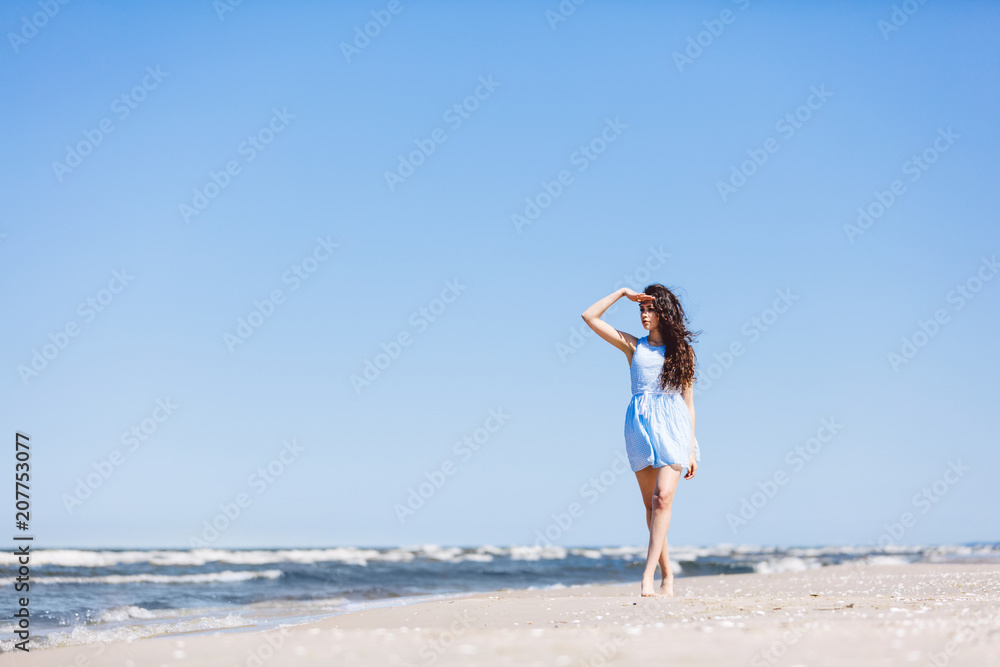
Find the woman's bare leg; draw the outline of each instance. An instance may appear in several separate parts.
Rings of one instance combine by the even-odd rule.
[[[661,571],[661,586],[658,592],[659,596],[674,596],[673,586],[674,580],[674,575],[670,566],[668,545],[668,535],[664,535],[663,548],[660,556],[659,563]],[[652,511],[648,512],[648,519],[647,524],[651,523]]]
[[[656,469],[651,467],[646,467],[635,474],[639,482],[639,491],[642,495],[642,501],[646,508],[646,529],[649,530],[651,521],[653,520],[653,489],[656,488]],[[668,577],[667,573],[671,572],[669,555],[667,551],[667,541],[664,537],[663,544],[663,553],[660,554],[660,577]]]
[[[661,554],[659,560],[659,565],[661,573],[661,586],[657,595],[666,596],[673,596],[673,581],[674,577],[669,559],[668,542],[667,536],[665,537]],[[652,507],[647,507],[646,517],[647,527],[651,529]],[[651,504],[651,491],[649,499]],[[655,486],[655,477],[653,483]]]
[[[664,466],[657,469],[656,481],[652,494],[652,510],[650,522],[650,534],[646,565],[642,579],[641,596],[654,596],[653,585],[656,567],[660,564],[666,586],[661,586],[661,591],[668,587],[672,593],[672,573],[666,574],[670,571],[669,560],[663,568],[660,557],[666,554],[666,537],[669,526],[673,499],[680,476],[680,472],[670,466]]]
[[[658,596],[674,596],[673,588],[674,576],[669,561],[667,538],[665,536],[659,562],[661,570],[661,586],[658,592]]]
[[[647,528],[651,530],[651,523],[653,510],[652,501],[653,493],[656,486],[658,469],[649,466],[635,472],[646,511],[646,518]],[[673,575],[669,560],[666,536],[658,563],[661,571],[661,587],[658,595],[672,595]],[[645,588],[643,592],[649,592]]]

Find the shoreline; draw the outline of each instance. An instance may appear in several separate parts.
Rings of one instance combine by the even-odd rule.
[[[799,571],[677,577],[674,597],[639,598],[639,584],[592,584],[554,588],[497,590],[360,609],[289,627],[233,633],[214,632],[139,639],[131,642],[46,648],[25,656],[0,655],[0,665],[23,661],[39,666],[90,665],[221,665],[273,666],[306,664],[497,665],[549,664],[558,665],[638,664],[667,658],[680,664],[818,665],[850,663],[859,665],[894,664],[933,665],[936,658],[952,665],[1000,665],[1000,564],[917,564],[904,565],[844,564]]]
[[[410,595],[359,601],[346,602],[334,611],[306,613],[284,613],[273,611],[279,608],[274,601],[262,603],[270,610],[265,613],[255,612],[256,605],[234,606],[226,612],[207,617],[190,614],[192,620],[199,618],[221,619],[237,616],[253,623],[216,627],[177,630],[166,633],[133,637],[113,642],[90,641],[52,647],[35,645],[31,650],[36,652],[56,650],[62,648],[73,648],[82,650],[88,647],[95,647],[102,643],[132,643],[139,640],[208,635],[213,636],[275,632],[281,628],[290,629],[349,614],[363,613],[370,610],[405,606],[477,596],[488,596],[495,593],[515,590],[534,591],[554,590],[590,585],[586,584],[575,584],[570,586],[560,585],[522,589],[500,588],[492,590],[459,591]],[[160,624],[174,624],[179,622],[158,618]],[[21,652],[6,650],[0,652],[0,659],[7,654]],[[93,630],[94,626],[83,625],[77,626]],[[66,632],[64,628],[52,632]],[[599,586],[605,583],[595,583]]]

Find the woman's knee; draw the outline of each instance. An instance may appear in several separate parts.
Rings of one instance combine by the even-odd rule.
[[[663,489],[665,490],[656,489],[652,496],[652,506],[653,510],[658,510],[670,509],[674,495],[674,491]]]

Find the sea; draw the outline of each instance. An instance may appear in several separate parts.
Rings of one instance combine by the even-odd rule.
[[[296,625],[376,606],[403,604],[469,593],[570,587],[583,584],[639,582],[645,559],[646,546],[561,547],[557,546],[457,546],[421,545],[402,547],[350,547],[285,549],[101,550],[53,549],[32,551],[30,577],[31,648],[90,644],[196,632],[235,632]],[[729,544],[701,547],[670,546],[671,565],[676,577],[803,570],[856,561],[877,564],[946,563],[1000,563],[1000,542],[950,545],[910,546],[830,546],[774,547]],[[16,558],[10,552],[0,557],[0,574],[10,607],[22,593],[15,594]],[[16,626],[7,614],[0,627],[0,652],[14,651]]]

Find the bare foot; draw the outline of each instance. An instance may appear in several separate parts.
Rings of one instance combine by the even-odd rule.
[[[674,592],[673,587],[674,577],[672,572],[669,577],[663,578],[661,581],[661,586],[658,593],[659,596],[666,596],[670,597],[674,596]]]
[[[654,593],[653,590],[654,579],[653,576],[648,576],[650,577],[643,576],[641,583],[641,597],[653,597],[658,596],[658,593]]]

